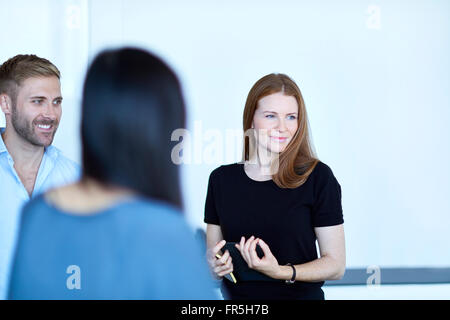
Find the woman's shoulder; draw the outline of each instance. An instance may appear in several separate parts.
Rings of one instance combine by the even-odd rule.
[[[238,174],[241,169],[243,165],[242,163],[231,163],[233,164],[228,164],[222,165],[216,168],[211,172],[210,177],[214,179],[214,178],[226,176],[232,176]]]
[[[333,175],[332,168],[331,170],[330,166],[323,162],[319,160],[318,161],[313,171],[313,174],[320,177],[326,177],[332,175]]]
[[[91,213],[86,213],[80,214],[63,210],[57,207],[47,198],[46,194],[41,194],[30,201],[24,206],[22,219],[28,220],[32,217],[33,222],[44,219],[56,219],[66,224],[72,222],[87,221],[89,220],[93,223],[104,223],[109,220],[119,221],[126,220],[128,225],[134,221],[138,224],[144,225],[150,223],[160,222],[163,224],[166,222],[173,224],[182,223],[183,217],[180,209],[168,203],[155,199],[148,199],[143,197],[139,197],[126,199]]]
[[[141,223],[150,222],[152,225],[157,224],[165,225],[176,224],[183,224],[183,214],[181,210],[173,205],[166,202],[155,199],[143,198],[139,198],[124,204],[115,208],[117,215],[125,219],[133,219]],[[122,215],[123,211],[130,214]]]
[[[335,176],[333,171],[329,165],[319,160],[310,176],[312,178],[313,184],[315,188],[320,188],[331,185],[339,184],[339,183]]]

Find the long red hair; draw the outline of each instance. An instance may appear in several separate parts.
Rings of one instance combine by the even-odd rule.
[[[305,183],[319,161],[316,156],[310,139],[309,128],[306,110],[303,98],[300,90],[294,81],[286,75],[272,73],[261,78],[254,84],[249,93],[246,102],[243,117],[243,125],[244,133],[251,128],[255,112],[259,100],[264,97],[274,93],[283,92],[285,95],[292,96],[296,99],[298,106],[298,129],[294,136],[284,151],[279,154],[279,164],[277,173],[272,176],[273,181],[281,188],[296,188]],[[249,140],[244,139],[244,161],[249,160]]]

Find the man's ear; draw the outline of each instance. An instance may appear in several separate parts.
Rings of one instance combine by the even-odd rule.
[[[0,106],[4,114],[7,115],[12,113],[12,102],[11,98],[6,94],[4,93],[0,95]]]

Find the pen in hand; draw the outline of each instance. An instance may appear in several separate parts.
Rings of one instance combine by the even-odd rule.
[[[231,278],[230,280],[234,283],[237,283],[237,281],[233,273],[232,272],[230,273],[229,274]],[[218,253],[214,256],[218,259],[220,259],[222,256]]]

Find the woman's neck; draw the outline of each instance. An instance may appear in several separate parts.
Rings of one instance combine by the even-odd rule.
[[[77,183],[54,189],[46,193],[45,198],[59,209],[70,212],[77,215],[86,215],[107,209],[115,204],[135,196],[135,193],[125,188],[114,186],[106,186],[90,178],[84,178]]]
[[[277,172],[278,168],[279,154],[270,151],[266,149],[262,149],[259,145],[255,153],[250,157],[248,161],[246,161],[246,165],[248,168],[252,168],[252,171],[262,176],[271,176]]]
[[[254,180],[261,181],[271,180],[273,175],[277,173],[278,169],[279,154],[271,152],[266,149],[257,148],[256,152],[253,155],[249,160],[245,162],[245,170],[249,177]]]

